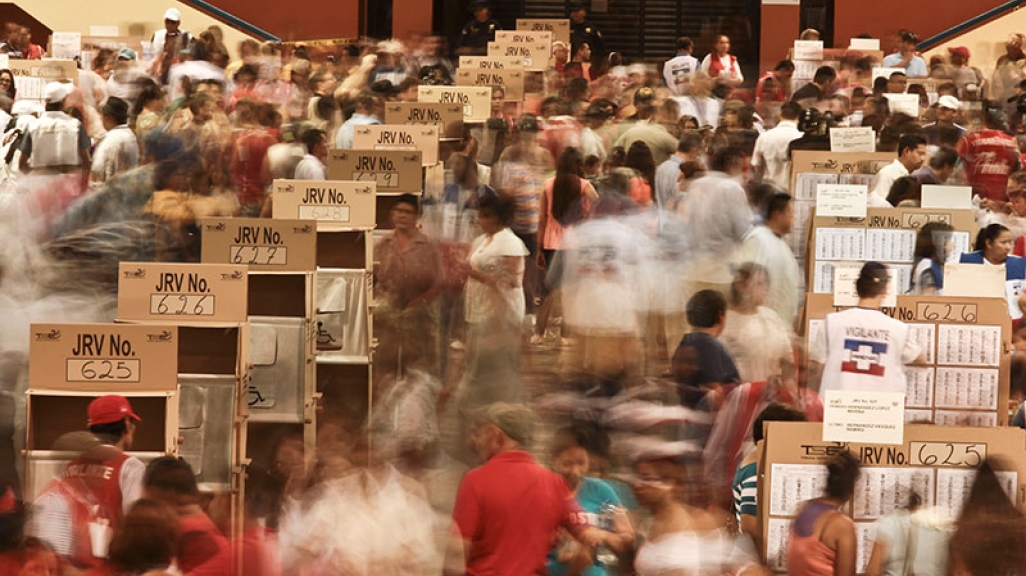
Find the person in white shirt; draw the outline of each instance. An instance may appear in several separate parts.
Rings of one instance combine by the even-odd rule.
[[[321,129],[309,129],[301,135],[301,140],[307,152],[297,166],[295,173],[295,180],[327,180],[325,160],[328,154],[327,134]]]
[[[776,192],[769,197],[762,212],[763,224],[752,229],[743,241],[734,260],[739,263],[749,262],[759,264],[768,270],[768,291],[766,306],[775,311],[787,326],[792,327],[797,317],[799,298],[800,269],[794,253],[783,237],[792,231],[794,217],[792,197],[786,193]]]
[[[921,350],[908,325],[883,313],[880,309],[891,281],[889,268],[879,262],[866,262],[855,285],[859,300],[857,307],[828,315],[812,347],[811,359],[822,365],[821,393],[832,390],[906,393],[907,387],[903,365],[921,360]]]
[[[91,167],[90,180],[95,183],[102,183],[116,175],[136,167],[139,163],[139,148],[138,141],[134,133],[127,125],[129,113],[129,107],[127,101],[114,96],[109,96],[101,111],[103,124],[107,132],[96,148]]]
[[[696,71],[691,75],[690,84],[690,94],[673,98],[678,103],[681,116],[687,115],[696,118],[700,128],[710,127],[714,129],[719,125],[719,119],[722,106],[721,101],[711,95],[713,83],[709,75],[702,71]]]
[[[802,110],[801,106],[794,102],[785,102],[780,108],[780,120],[776,126],[760,135],[756,141],[751,161],[752,167],[764,182],[770,183],[782,190],[789,190],[790,160],[788,154],[788,144],[802,136],[802,132],[798,128],[797,122]]]
[[[706,55],[701,64],[701,69],[711,77],[732,87],[737,87],[745,81],[736,57],[730,53],[730,38],[724,35],[719,35],[713,52]]]
[[[663,77],[670,92],[676,96],[684,96],[687,92],[691,74],[699,69],[700,63],[692,54],[694,43],[690,37],[684,36],[677,39],[676,45],[677,55],[665,63],[663,69]]]
[[[880,170],[875,177],[867,203],[871,207],[891,207],[886,199],[894,182],[898,179],[921,167],[926,159],[926,152],[927,142],[923,136],[913,133],[905,133],[900,136],[898,143],[897,159]]]

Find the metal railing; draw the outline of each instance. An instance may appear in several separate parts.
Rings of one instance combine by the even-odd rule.
[[[918,51],[924,51],[953,37],[963,33],[1005,13],[1009,11],[1014,10],[1026,3],[1026,0],[1010,0],[979,15],[949,28],[931,37],[924,40],[917,45]]]
[[[273,42],[281,42],[280,38],[248,22],[241,19],[234,15],[203,0],[178,0],[183,3],[222,21],[231,26],[260,39]]]

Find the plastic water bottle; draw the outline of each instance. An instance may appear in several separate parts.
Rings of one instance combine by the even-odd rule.
[[[598,528],[608,532],[614,532],[613,519],[617,511],[617,507],[612,503],[607,501],[601,506],[598,516]],[[596,562],[604,566],[613,566],[617,564],[618,560],[617,555],[612,550],[605,546],[601,546],[596,549]]]

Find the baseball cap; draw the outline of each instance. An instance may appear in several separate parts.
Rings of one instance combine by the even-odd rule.
[[[62,101],[71,93],[74,88],[73,84],[58,82],[50,82],[45,86],[44,93],[44,97],[47,103],[58,103]]]
[[[134,60],[137,58],[137,53],[133,49],[125,47],[125,48],[120,49],[117,55],[117,59]]]
[[[179,10],[175,8],[168,8],[164,15],[164,19],[173,21],[177,22],[181,22],[181,16]]]
[[[964,59],[968,59],[970,56],[970,52],[968,48],[964,46],[959,46],[955,47],[949,47],[947,51],[951,54],[958,54],[964,58]]]
[[[536,421],[536,416],[531,409],[522,405],[502,402],[498,402],[483,407],[476,413],[474,421],[478,423],[489,423],[494,425],[511,439],[522,445],[528,445],[533,440]]]
[[[141,418],[135,414],[129,402],[125,397],[118,395],[106,395],[95,399],[89,405],[87,413],[89,426],[113,423],[128,417],[141,422]]]
[[[955,97],[951,95],[943,95],[938,100],[938,107],[956,110],[961,110],[961,102]]]
[[[472,5],[472,10],[476,11],[483,9],[491,9],[490,3],[486,0],[476,0]]]

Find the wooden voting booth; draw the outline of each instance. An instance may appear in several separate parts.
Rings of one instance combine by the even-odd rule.
[[[247,295],[251,342],[251,366],[247,394],[247,456],[254,466],[267,470],[271,468],[274,450],[282,438],[294,435],[303,437],[308,450],[314,450],[316,434],[316,382],[315,343],[317,334],[315,308],[315,274],[317,247],[316,225],[310,221],[236,218],[205,220],[199,223],[202,236],[202,259],[203,263],[247,265],[249,269]]]
[[[1007,312],[1007,304],[1004,298],[965,298],[938,296],[897,296],[897,307],[882,310],[887,314],[908,324],[910,332],[925,353],[926,365],[906,365],[907,392],[906,397],[906,422],[990,427],[1007,425],[1011,352],[1011,322]],[[826,315],[840,309],[833,306],[833,295],[809,293],[806,304],[806,331],[810,347],[822,330]]]
[[[817,184],[863,184],[870,186],[873,178],[879,169],[895,160],[897,156],[893,153],[878,152],[868,153],[853,153],[795,150],[792,157],[790,180],[790,188],[793,199],[794,222],[792,230],[787,239],[789,245],[798,259],[801,266],[805,265],[806,244],[811,224],[810,220],[816,201]]]
[[[133,409],[141,418],[130,453],[144,461],[179,452],[179,390],[177,372],[178,329],[168,325],[137,326],[113,324],[31,324],[29,339],[29,385],[26,394],[26,466],[25,499],[32,501],[52,479],[60,476],[65,464],[81,454],[63,446],[65,434],[88,430],[87,407],[92,400],[105,394],[119,394],[129,399]]]
[[[279,180],[272,183],[274,218],[296,218],[313,223],[317,231],[316,282],[316,371],[317,389],[325,416],[361,423],[369,418],[372,402],[372,360],[373,324],[372,301],[373,271],[373,231],[377,222],[376,181],[307,181]],[[345,212],[345,218],[337,217],[340,213],[321,209],[331,198],[327,191],[334,191],[334,207]]]
[[[248,387],[250,376],[250,327],[248,323],[248,273],[245,265],[147,263],[124,262],[119,265],[118,322],[138,324],[170,324],[176,326],[179,337],[177,352],[178,385],[180,396],[178,431],[179,453],[194,469],[201,491],[230,495],[233,534],[241,534],[244,497],[244,468],[246,464],[246,428]]]
[[[785,574],[789,529],[801,502],[822,496],[826,479],[825,461],[831,456],[848,451],[860,461],[861,469],[854,498],[841,510],[854,518],[858,543],[856,572],[864,573],[872,550],[877,520],[906,505],[913,490],[921,498],[924,506],[937,506],[947,521],[954,521],[975,477],[975,468],[987,458],[998,457],[996,471],[1006,492],[1019,507],[1023,507],[1026,490],[1026,431],[1016,428],[974,428],[909,425],[905,427],[903,441],[896,445],[880,445],[826,442],[822,440],[822,423],[771,422],[767,423],[763,452],[759,461],[758,511],[764,544],[763,552],[769,569]]]
[[[807,265],[807,286],[810,292],[829,293],[833,291],[833,270],[838,267],[860,268],[867,261],[878,261],[888,265],[895,274],[896,285],[899,293],[908,292],[913,268],[916,239],[919,229],[929,222],[942,222],[952,226],[952,258],[956,260],[961,253],[969,252],[977,231],[975,216],[972,210],[900,208],[868,208],[866,218],[850,218],[817,216],[813,210],[805,260]]]

